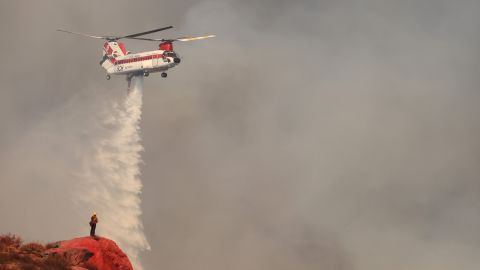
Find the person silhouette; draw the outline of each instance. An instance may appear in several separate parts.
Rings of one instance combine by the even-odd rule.
[[[91,228],[90,232],[90,236],[93,237],[95,236],[96,224],[98,223],[98,219],[96,213],[94,212],[89,223]]]

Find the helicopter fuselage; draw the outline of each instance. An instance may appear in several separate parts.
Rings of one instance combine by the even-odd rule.
[[[151,30],[133,34],[120,36],[101,36],[75,32],[59,29],[56,31],[97,39],[101,39],[105,40],[102,50],[103,56],[99,64],[105,69],[107,74],[106,78],[109,80],[112,75],[125,75],[129,84],[133,76],[147,76],[151,73],[160,72],[162,77],[168,77],[165,71],[174,67],[180,63],[180,58],[173,49],[173,42],[180,41],[180,42],[200,40],[208,38],[215,37],[215,35],[192,37],[185,37],[169,39],[160,39],[140,37],[146,35],[173,28],[173,26],[168,26]],[[128,39],[148,41],[161,42],[157,50],[136,53],[132,53],[126,50],[124,43],[119,41],[121,39]]]
[[[176,53],[172,51],[157,50],[153,51],[150,51],[138,53],[130,53],[123,56],[119,56],[115,57],[111,55],[104,55],[104,56],[100,64],[106,70],[107,74],[114,75],[126,75],[130,74],[162,72],[174,67],[180,63],[180,59]]]
[[[107,79],[110,79],[110,75],[127,75],[128,82],[133,75],[142,75],[147,76],[151,73],[158,72],[162,72],[162,77],[166,77],[167,73],[165,71],[172,68],[180,63],[180,58],[173,50],[172,42],[162,42],[157,50],[135,53],[126,50],[124,43],[117,41],[108,41],[104,43],[103,50],[103,56],[100,65],[107,71]]]

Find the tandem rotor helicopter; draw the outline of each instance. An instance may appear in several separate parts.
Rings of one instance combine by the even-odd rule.
[[[109,81],[112,75],[126,75],[130,89],[130,84],[132,76],[138,76],[142,75],[146,77],[151,73],[160,72],[163,78],[167,77],[167,70],[174,67],[179,64],[181,60],[177,53],[173,49],[173,42],[180,41],[192,41],[215,37],[215,35],[202,36],[198,37],[184,37],[172,39],[160,39],[139,37],[141,36],[173,28],[173,25],[161,28],[155,29],[139,33],[121,36],[99,36],[59,29],[57,31],[98,39],[102,39],[106,40],[103,46],[103,56],[100,64],[106,71],[106,77]],[[121,39],[130,39],[139,40],[160,42],[158,50],[148,51],[136,53],[132,53],[126,50],[124,43],[118,41]]]

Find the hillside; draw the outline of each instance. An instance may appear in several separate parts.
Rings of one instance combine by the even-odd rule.
[[[30,243],[24,244],[20,237],[8,234],[0,236],[0,270],[41,270],[45,269],[54,270],[66,270],[70,269],[77,270],[133,270],[131,263],[123,251],[118,247],[114,241],[101,237],[92,238],[86,237],[52,243],[45,245],[38,243]]]

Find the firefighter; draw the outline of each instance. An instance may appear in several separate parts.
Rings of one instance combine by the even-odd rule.
[[[98,219],[96,213],[94,212],[89,223],[91,228],[90,232],[90,236],[93,237],[95,236],[96,224],[98,223]]]

